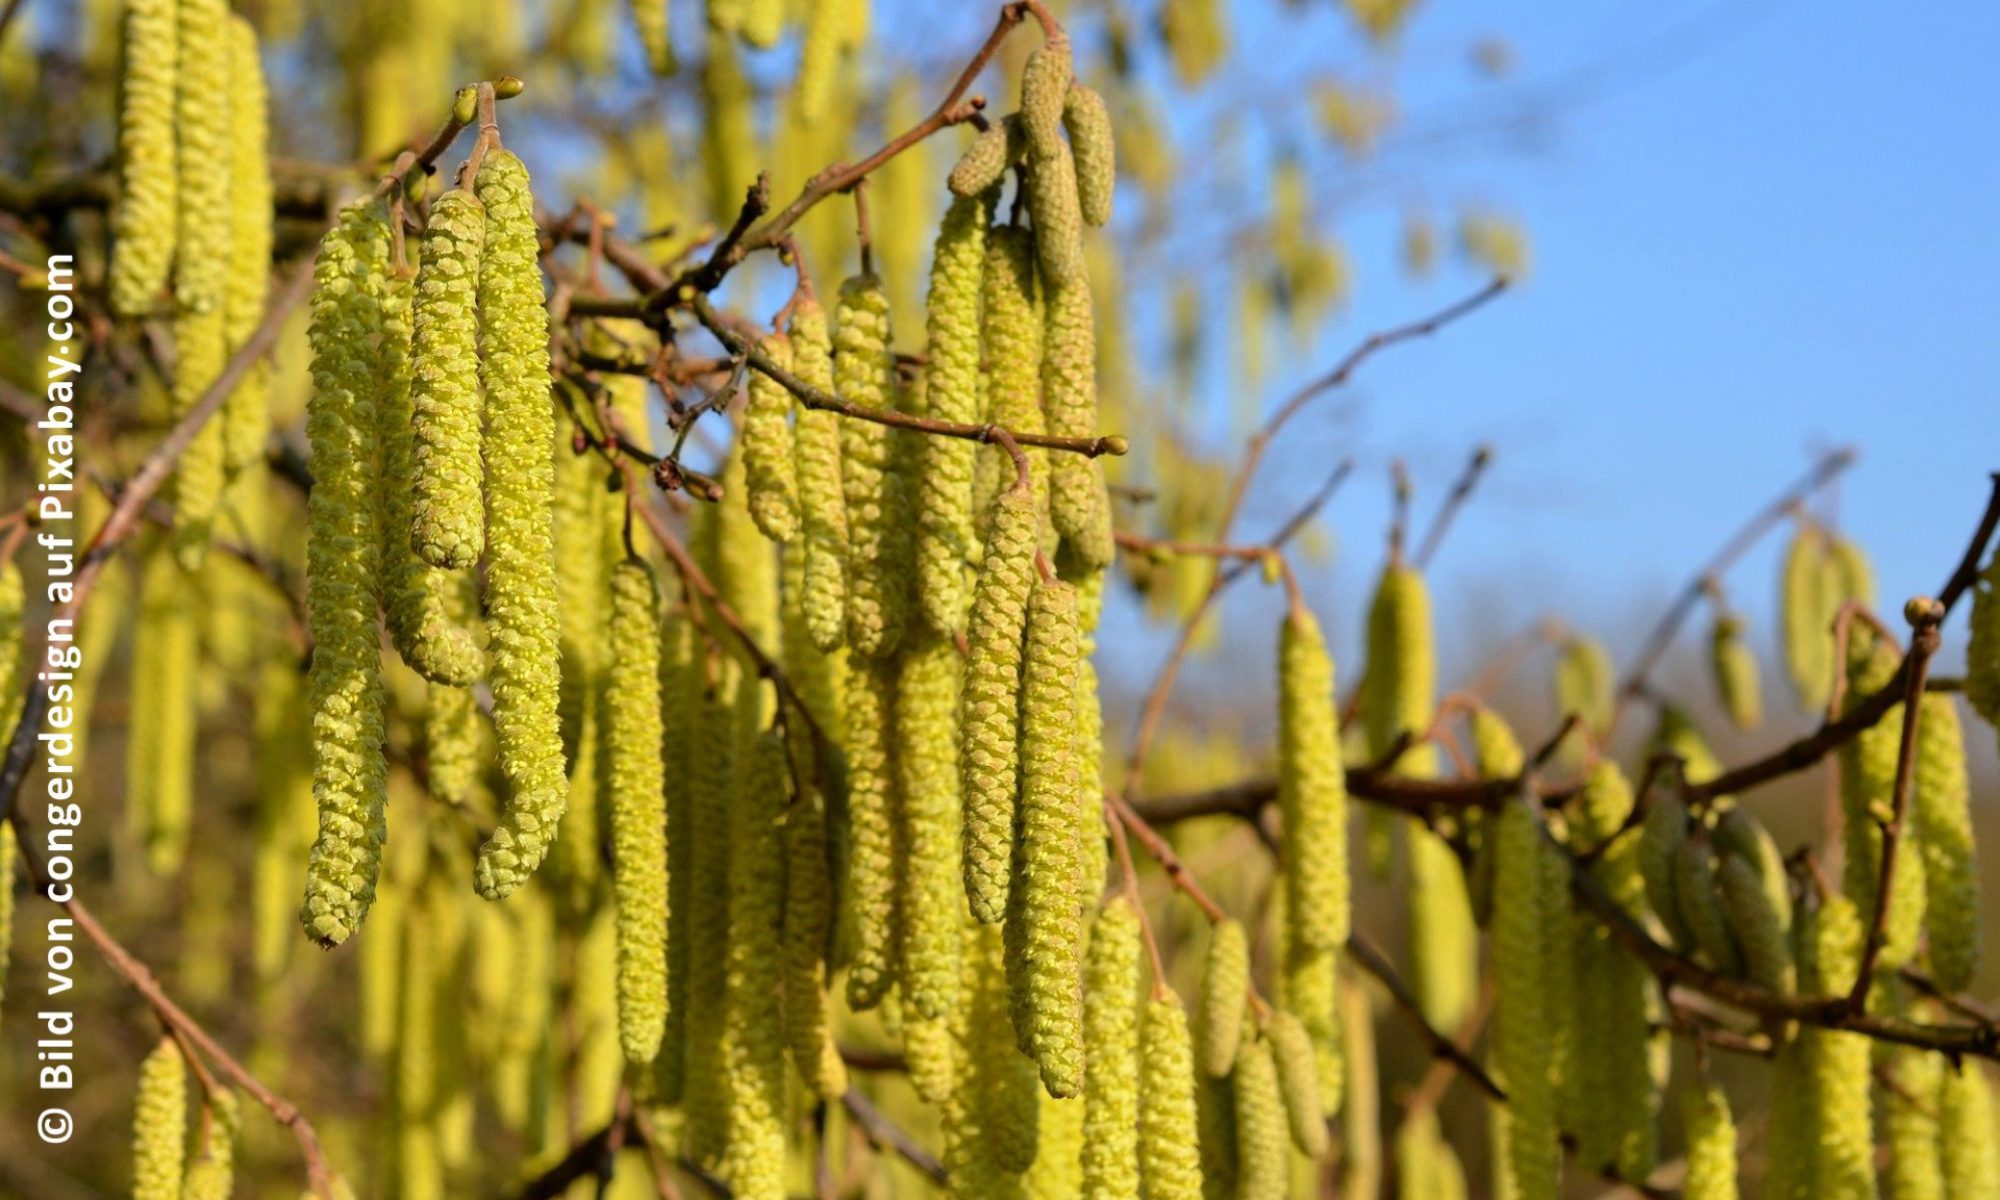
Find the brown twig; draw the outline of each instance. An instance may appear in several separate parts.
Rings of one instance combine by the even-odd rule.
[[[1426,569],[1439,548],[1455,517],[1470,497],[1494,456],[1491,447],[1483,444],[1476,448],[1465,469],[1454,485],[1428,530],[1413,560],[1413,565],[1420,570]]]
[[[1397,1008],[1417,1031],[1435,1057],[1448,1061],[1491,1099],[1504,1102],[1507,1095],[1477,1061],[1451,1038],[1431,1025],[1413,991],[1405,984],[1384,955],[1359,933],[1351,933],[1346,945],[1346,951],[1351,961],[1384,985]]]
[[[934,1183],[943,1186],[949,1181],[946,1170],[938,1160],[884,1114],[857,1088],[850,1087],[842,1096],[843,1105],[861,1128],[868,1140],[878,1149],[892,1150]]]

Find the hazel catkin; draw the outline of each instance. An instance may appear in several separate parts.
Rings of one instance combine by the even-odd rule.
[[[1315,949],[1334,949],[1345,942],[1348,930],[1347,799],[1344,770],[1339,753],[1338,720],[1334,707],[1334,667],[1316,620],[1308,610],[1297,606],[1287,613],[1281,628],[1279,659],[1280,716],[1280,805],[1285,832],[1282,850],[1287,923],[1295,945]]]
[[[792,406],[790,394],[780,383],[760,371],[752,371],[740,434],[747,483],[749,511],[758,528],[772,541],[787,542],[797,533],[799,524],[797,484],[788,415]],[[780,333],[765,338],[758,348],[781,368],[791,369],[790,340]]]
[[[959,721],[962,663],[955,644],[932,630],[912,630],[901,650],[896,706],[902,851],[897,874],[902,914],[901,983],[905,1003],[918,1015],[937,1021],[947,1016],[955,1002],[960,972],[958,950],[965,901],[960,862]]]
[[[1548,1197],[1556,1195],[1559,1161],[1555,1100],[1550,1069],[1552,1011],[1544,938],[1552,932],[1543,918],[1542,835],[1535,812],[1522,800],[1513,800],[1502,809],[1491,832],[1497,841],[1493,950],[1498,988],[1495,1015],[1495,1058],[1508,1090],[1510,1119],[1507,1158],[1521,1197]]]
[[[185,1162],[187,1066],[176,1041],[164,1036],[141,1064],[134,1106],[133,1137],[133,1200],[181,1200]]]
[[[1724,614],[1716,619],[1711,631],[1710,644],[1711,669],[1723,709],[1740,730],[1754,729],[1761,718],[1761,699],[1755,653],[1744,639],[1743,619],[1733,614]]]
[[[788,800],[786,750],[775,732],[758,736],[731,809],[727,960],[723,1051],[729,1102],[724,1172],[734,1194],[750,1200],[783,1200],[785,1172],[785,1048],[779,1003],[783,874],[777,822]]]
[[[1805,1099],[1809,1111],[1802,1128],[1810,1144],[1812,1197],[1830,1200],[1862,1200],[1876,1195],[1872,1125],[1870,1041],[1866,1035],[1808,1026],[1799,1034],[1810,1083]],[[1812,995],[1846,995],[1853,986],[1862,951],[1863,928],[1859,911],[1847,897],[1832,893],[1799,928],[1802,989]]]
[[[906,478],[897,468],[900,432],[873,421],[849,419],[840,424],[841,474],[848,519],[847,640],[853,653],[872,657],[892,652],[902,636],[910,601],[901,568],[911,539],[905,495]],[[854,403],[876,410],[892,410],[895,379],[887,295],[878,276],[864,273],[843,283],[837,310],[835,385],[840,394]]]
[[[1033,576],[1037,519],[1031,491],[1017,487],[1006,489],[994,503],[983,560],[968,621],[960,773],[964,809],[962,833],[965,889],[973,917],[984,923],[999,923],[1006,911],[1017,805],[1022,639]]]
[[[926,317],[927,365],[926,416],[968,425],[980,421],[981,302],[986,253],[986,232],[994,196],[986,194],[955,200],[947,211],[934,246]],[[921,442],[922,470],[916,546],[920,611],[931,627],[948,636],[958,631],[965,620],[967,563],[974,555],[973,486],[978,444],[965,438],[927,437]]]
[[[980,132],[955,164],[948,178],[949,190],[962,199],[977,196],[1000,182],[1008,166],[1021,160],[1026,152],[1026,134],[1019,115],[1008,114]]]
[[[122,68],[119,84],[118,156],[120,195],[112,214],[113,252],[108,281],[112,309],[123,316],[142,316],[152,308],[166,284],[173,261],[178,199],[174,101],[178,51],[177,0],[134,0],[124,8]]]
[[[231,15],[228,26],[230,134],[228,266],[222,305],[226,344],[233,353],[247,341],[263,317],[271,263],[273,233],[272,184],[266,146],[268,134],[268,98],[255,27],[242,15]],[[261,359],[251,364],[225,402],[220,417],[226,470],[231,476],[262,457],[269,432],[270,366]]]
[[[1683,1105],[1683,1117],[1687,1132],[1687,1165],[1681,1193],[1686,1200],[1737,1200],[1737,1177],[1736,1132],[1726,1095],[1717,1086],[1705,1084],[1685,1094]]]
[[[848,1089],[848,1071],[833,1040],[828,985],[828,953],[833,922],[834,897],[829,873],[827,815],[819,790],[808,784],[785,818],[783,833],[786,863],[783,926],[784,947],[783,1016],[787,1042],[798,1075],[816,1095],[832,1101]]]
[[[1161,987],[1147,1000],[1142,1014],[1140,1102],[1138,1159],[1144,1193],[1151,1200],[1198,1200],[1202,1193],[1201,1163],[1198,1146],[1193,1049],[1186,1012],[1177,994]]]
[[[1995,1118],[1991,1084],[1981,1064],[1969,1059],[1946,1069],[1938,1095],[1941,1149],[1947,1200],[1965,1200],[2000,1193],[2000,1144],[1992,1135]]]
[[[1915,755],[1912,807],[1924,869],[1926,893],[1925,918],[1929,934],[1929,958],[1933,980],[1948,993],[1968,988],[1978,969],[1980,955],[1981,885],[1971,816],[1963,739],[1956,707],[1948,695],[1926,694],[1921,700]]]
[[[1232,919],[1213,924],[1204,962],[1197,1034],[1198,1061],[1209,1078],[1222,1078],[1230,1072],[1237,1060],[1250,979],[1250,955],[1247,934],[1241,923]]]
[[[842,479],[840,419],[830,412],[801,407],[794,424],[793,440],[804,549],[801,606],[813,646],[827,654],[841,645],[846,635],[846,561],[848,524]],[[807,385],[830,391],[834,386],[830,336],[824,311],[814,299],[805,296],[794,309],[790,331],[793,372]]]
[[[434,202],[423,235],[413,308],[411,426],[414,435],[411,480],[413,522],[409,536],[419,557],[431,566],[464,570],[478,562],[485,540],[482,491],[479,323],[483,312],[479,293],[489,218],[481,199],[468,189],[452,189]],[[489,350],[503,345],[491,330],[486,341]]]
[[[628,558],[612,568],[610,638],[616,649],[609,666],[607,731],[613,884],[617,906],[618,1007],[620,1040],[627,1060],[637,1064],[650,1063],[658,1051],[665,1020],[666,991],[667,863],[661,784],[664,775],[660,677],[661,643],[657,585],[652,572],[642,561]]]
[[[1282,1200],[1287,1194],[1287,1120],[1271,1043],[1265,1038],[1245,1039],[1240,1045],[1231,1078],[1233,1095],[1238,1168],[1237,1195],[1244,1200]]]
[[[174,133],[178,143],[174,160],[178,171],[177,222],[173,274],[176,307],[181,312],[203,314],[220,310],[229,258],[227,242],[231,226],[229,208],[230,73],[228,24],[229,10],[225,0],[179,0],[176,46]],[[219,468],[220,441],[215,444]]]
[[[1329,1141],[1314,1040],[1303,1022],[1290,1011],[1276,1010],[1264,1029],[1276,1066],[1293,1144],[1302,1153],[1313,1159],[1321,1158],[1328,1149]]]
[[[494,720],[501,766],[511,788],[498,828],[479,849],[474,882],[481,896],[498,900],[513,891],[545,858],[566,803],[567,787],[559,730],[559,623],[552,538],[553,430],[546,313],[528,172],[509,150],[488,154],[476,183],[489,220],[485,252],[479,274],[479,302],[485,349],[478,366],[488,408],[483,457],[506,468],[488,473],[486,520],[489,557],[487,580]]]
[[[1085,85],[1073,83],[1064,97],[1063,124],[1069,136],[1076,170],[1081,215],[1085,223],[1092,226],[1103,226],[1109,221],[1112,211],[1116,177],[1115,144],[1110,116],[1102,95]]]
[[[1083,1194],[1086,1200],[1119,1200],[1139,1194],[1137,1145],[1140,1102],[1139,1053],[1140,916],[1124,896],[1115,896],[1101,907],[1092,928],[1085,970],[1085,1110],[1082,1160]]]
[[[372,442],[375,414],[369,343],[379,328],[388,244],[385,207],[366,200],[346,208],[322,242],[316,262],[310,333],[313,387],[308,400],[307,432],[315,483],[308,496],[307,579],[308,627],[315,646],[310,668],[314,797],[319,811],[319,831],[310,855],[301,919],[308,935],[325,946],[342,942],[358,928],[374,898],[382,844],[385,838],[386,772],[376,619],[379,556],[375,517],[378,482]]]
[[[1831,575],[1826,535],[1815,526],[1801,523],[1785,549],[1780,588],[1780,637],[1788,677],[1801,708],[1814,714],[1824,710],[1833,679],[1833,634],[1830,625],[1838,604]]]
[[[896,979],[897,933],[896,881],[900,872],[900,850],[895,821],[897,777],[895,740],[896,670],[893,662],[865,660],[855,664],[847,707],[848,817],[849,821],[846,914],[851,929],[846,994],[849,1006],[861,1011],[877,1006]]]
[[[1048,288],[1042,366],[1042,396],[1047,430],[1051,435],[1088,440],[1097,434],[1098,415],[1094,313],[1088,281],[1080,277],[1069,283]],[[1084,565],[1093,569],[1107,566],[1115,553],[1108,502],[1099,460],[1085,455],[1066,452],[1049,456],[1050,516],[1055,528]]]

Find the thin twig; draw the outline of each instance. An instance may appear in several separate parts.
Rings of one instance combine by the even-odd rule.
[[[1431,1025],[1415,995],[1400,977],[1384,955],[1359,933],[1351,933],[1346,945],[1346,951],[1351,961],[1384,985],[1396,1007],[1418,1031],[1434,1056],[1450,1062],[1488,1097],[1504,1103],[1506,1094],[1477,1061],[1451,1038]]]
[[[842,1096],[842,1104],[854,1118],[871,1143],[879,1149],[892,1150],[937,1185],[944,1186],[949,1180],[944,1166],[909,1135],[884,1114],[857,1088],[850,1087]]]

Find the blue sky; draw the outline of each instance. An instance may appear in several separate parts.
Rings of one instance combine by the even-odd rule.
[[[1441,0],[1423,6],[1405,38],[1402,104],[1411,117],[1478,111],[1550,77],[1589,80],[1549,108],[1527,151],[1490,144],[1443,152],[1415,176],[1440,200],[1487,200],[1517,214],[1532,232],[1534,268],[1525,286],[1432,342],[1379,357],[1358,380],[1363,409],[1338,425],[1327,406],[1305,422],[1265,495],[1273,513],[1333,454],[1354,453],[1363,470],[1328,513],[1341,554],[1314,591],[1351,647],[1386,520],[1385,461],[1408,458],[1426,515],[1477,440],[1494,444],[1497,464],[1437,564],[1446,662],[1552,605],[1585,624],[1623,632],[1652,614],[1734,526],[1807,466],[1812,449],[1853,442],[1862,456],[1839,490],[1839,519],[1874,555],[1886,605],[1937,588],[1962,549],[1999,462],[2000,172],[1989,115],[2000,111],[2000,78],[1990,67],[2000,13],[1980,6],[1769,3],[1653,6],[1564,0],[1515,7]],[[1362,198],[1336,222],[1357,266],[1356,302],[1310,352],[1275,371],[1272,393],[1323,368],[1365,331],[1432,309],[1478,283],[1466,267],[1414,284],[1394,264],[1401,198]],[[1511,84],[1468,91],[1465,72],[1434,65],[1489,31],[1506,37],[1520,62]],[[1259,3],[1238,6],[1239,34],[1297,62],[1305,31],[1329,29],[1322,5],[1300,25]],[[1729,582],[1768,647],[1780,536],[1743,562]]]

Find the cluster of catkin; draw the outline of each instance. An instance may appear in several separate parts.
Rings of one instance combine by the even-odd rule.
[[[163,1037],[141,1064],[134,1104],[132,1197],[136,1200],[228,1200],[234,1181],[234,1143],[240,1129],[241,1103],[235,1092],[221,1089],[202,1092],[200,1120],[190,1129],[189,1066],[174,1036]]]

